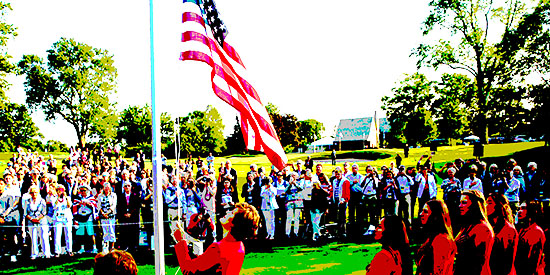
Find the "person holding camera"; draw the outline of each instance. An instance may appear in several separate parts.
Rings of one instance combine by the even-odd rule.
[[[378,204],[377,193],[379,182],[378,178],[375,174],[371,165],[366,166],[366,173],[361,183],[363,196],[362,195],[362,200],[365,205],[366,213],[365,213],[367,220],[368,224],[373,226],[377,226],[380,218],[380,212]]]
[[[185,231],[184,238],[188,243],[192,245],[193,249],[193,254],[196,256],[202,255],[205,247],[212,243],[214,238],[213,233],[215,229],[214,224],[210,215],[205,208],[200,208],[199,211],[191,216],[186,230]]]

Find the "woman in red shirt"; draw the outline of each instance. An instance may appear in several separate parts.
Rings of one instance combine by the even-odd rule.
[[[501,275],[499,274],[515,275],[514,261],[516,256],[516,252],[518,241],[518,234],[513,224],[513,218],[511,209],[507,199],[503,194],[493,193],[487,197],[487,212],[489,221],[493,227],[494,233],[495,233],[493,246],[490,259],[490,266],[492,275]]]
[[[536,201],[531,201],[522,203],[518,212],[518,216],[519,240],[517,248],[517,254],[515,264],[516,271],[518,275],[527,274],[544,274],[544,257],[543,250],[545,243],[545,238],[544,231],[537,224],[538,219],[542,212],[540,203]]]
[[[260,218],[257,209],[245,202],[235,204],[235,208],[227,213],[225,217],[221,219],[222,226],[228,229],[229,233],[219,242],[214,243],[201,255],[194,259],[190,259],[187,243],[183,238],[183,231],[180,227],[173,235],[177,242],[175,249],[182,274],[194,273],[198,271],[208,271],[212,273],[218,273],[231,275],[234,274],[239,274],[244,260],[245,248],[242,241],[255,235],[259,226]]]
[[[381,220],[375,231],[375,235],[374,238],[382,244],[382,250],[376,254],[372,261],[366,268],[366,274],[374,274],[378,275],[385,274],[399,275],[404,274],[412,274],[412,263],[410,259],[410,253],[408,237],[405,228],[405,226],[401,218],[397,216],[387,216]]]
[[[477,190],[463,191],[460,202],[459,207],[462,228],[456,237],[455,242],[457,247],[457,251],[454,275],[464,274],[468,275],[477,274],[491,274],[489,263],[494,237],[493,230],[487,219],[485,201],[483,194]]]
[[[416,274],[453,274],[453,267],[456,250],[456,246],[454,242],[450,217],[446,204],[442,201],[438,200],[430,200],[425,204],[420,216],[423,230],[427,236],[427,240],[419,249],[417,255],[417,267]]]

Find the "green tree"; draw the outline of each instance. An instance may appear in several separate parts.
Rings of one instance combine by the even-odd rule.
[[[437,31],[436,35],[444,35],[439,39],[429,38],[430,43],[420,45],[413,53],[419,58],[418,67],[425,66],[432,66],[437,69],[443,66],[447,66],[453,69],[464,70],[473,76],[475,85],[475,92],[471,104],[476,107],[472,123],[476,125],[474,129],[483,142],[487,142],[490,121],[499,110],[493,108],[490,103],[496,99],[507,95],[500,94],[499,86],[507,86],[512,76],[510,72],[514,71],[516,57],[525,46],[531,31],[537,25],[526,21],[530,15],[529,10],[524,1],[518,0],[503,1],[481,0],[466,1],[454,0],[432,0],[429,4],[431,10],[423,25],[423,34],[428,35]],[[488,36],[494,37],[500,32],[501,41],[491,42]]]
[[[419,73],[415,73],[411,75],[406,75],[404,80],[400,82],[398,87],[393,88],[391,97],[385,95],[382,99],[383,104],[382,109],[386,111],[387,118],[391,127],[390,132],[387,136],[388,143],[396,146],[407,143],[410,145],[417,145],[433,137],[433,121],[431,117],[431,109],[435,96],[434,87],[436,82],[428,80],[425,75]],[[413,126],[421,127],[415,130]],[[430,117],[426,117],[429,113]],[[422,116],[419,118],[414,116]]]
[[[195,111],[180,119],[180,123],[181,145],[183,150],[188,154],[195,153],[201,155],[205,155],[211,152],[215,154],[219,154],[225,150],[225,140],[223,134],[224,125],[221,117],[218,111],[213,107],[209,105],[205,111]]]
[[[36,143],[34,139],[43,137],[39,132],[28,112],[26,106],[14,103],[5,103],[3,107],[0,110],[0,139],[3,143],[2,148],[7,151],[14,151],[19,146],[30,148],[34,148]]]
[[[117,72],[113,58],[108,52],[71,39],[63,38],[56,42],[48,52],[47,64],[36,55],[24,55],[19,63],[22,73],[26,74],[26,102],[31,110],[41,109],[49,122],[59,117],[71,124],[75,130],[81,147],[85,146],[87,137],[93,127],[96,134],[105,133],[101,129],[109,124],[103,123],[107,120],[112,122],[116,120],[114,105],[110,98],[115,92]]]
[[[123,110],[119,116],[118,126],[116,131],[117,133],[116,137],[119,142],[123,142],[129,147],[136,147],[142,144],[150,145],[152,142],[152,120],[151,107],[147,105],[143,106],[130,106]],[[173,122],[170,115],[167,113],[161,113],[161,143],[166,144],[172,142],[174,130],[173,127]]]
[[[325,129],[324,124],[314,119],[307,119],[309,120],[299,121],[298,124],[298,134],[301,146],[306,146],[317,140],[321,139],[321,134]]]
[[[272,122],[274,128],[278,136],[282,146],[287,153],[293,151],[300,145],[300,141],[298,131],[298,122],[297,118],[293,115],[289,114],[280,114],[278,107],[271,103],[267,103],[266,109],[269,115]]]
[[[467,103],[473,95],[473,81],[465,75],[457,74],[443,74],[439,83],[435,88],[436,96],[433,105],[435,120],[439,134],[439,138],[448,139],[457,139],[463,136],[464,132],[469,131],[469,119],[473,110],[472,106]]]
[[[0,0],[0,108],[6,99],[5,92],[9,84],[5,79],[8,74],[14,73],[16,68],[9,60],[11,57],[7,52],[7,44],[8,40],[12,39],[17,35],[15,27],[11,24],[5,23],[5,17],[8,12],[12,10],[11,5]]]
[[[247,151],[247,149],[244,140],[243,134],[241,128],[239,117],[237,115],[236,119],[236,123],[234,126],[234,130],[232,134],[226,138],[226,154],[230,154],[228,155],[234,154],[243,153]]]
[[[433,138],[437,137],[437,128],[432,118],[432,112],[424,108],[419,108],[411,113],[411,116],[407,122],[403,131],[403,133],[405,136],[408,144],[413,145],[419,145],[417,144],[425,145]]]

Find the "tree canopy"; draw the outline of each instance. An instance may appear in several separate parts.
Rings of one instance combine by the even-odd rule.
[[[205,155],[211,152],[215,154],[219,154],[225,150],[225,139],[223,135],[224,126],[219,112],[213,107],[209,105],[205,111],[195,111],[182,118],[179,118],[181,141],[182,150],[187,153],[196,153],[200,155]]]
[[[430,37],[429,42],[421,44],[413,53],[418,59],[418,66],[431,66],[437,69],[443,66],[467,72],[473,77],[475,90],[474,95],[471,99],[471,104],[474,108],[472,120],[475,132],[481,137],[483,142],[487,142],[489,133],[488,128],[490,123],[501,118],[497,113],[510,106],[500,106],[496,108],[490,103],[497,101],[505,105],[509,103],[513,105],[515,101],[509,99],[511,90],[510,85],[514,75],[518,70],[518,57],[527,46],[529,39],[541,28],[542,20],[533,20],[532,15],[539,13],[527,5],[527,1],[517,0],[504,1],[480,0],[469,1],[451,0],[433,0],[429,2],[430,12],[422,26],[424,35],[434,34],[440,36],[439,38]]]
[[[79,141],[79,146],[83,147],[86,143],[86,139],[93,128],[96,134],[103,134],[107,132],[102,130],[116,123],[115,103],[110,98],[115,92],[117,72],[113,58],[106,50],[95,48],[84,43],[78,42],[72,39],[62,38],[56,42],[48,52],[47,63],[35,55],[24,55],[19,64],[21,70],[26,76],[25,86],[26,90],[26,104],[33,110],[41,109],[49,121],[59,117],[71,124],[74,128]]]

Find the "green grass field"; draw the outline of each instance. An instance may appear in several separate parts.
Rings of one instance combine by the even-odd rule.
[[[247,253],[241,274],[363,274],[367,265],[379,249],[379,244],[362,244],[333,242],[317,247],[311,247],[306,245],[286,246],[277,246],[267,252],[247,248]],[[92,256],[80,257],[20,262],[15,265],[7,263],[0,264],[0,273],[7,274],[93,274],[93,260]],[[529,160],[539,163],[539,169],[546,169],[548,162],[546,158],[550,152],[550,147],[543,147],[543,142],[528,142],[530,143],[493,144],[485,146],[485,160],[488,164],[493,163],[502,164],[511,157],[515,158],[524,168]],[[473,146],[455,146],[453,147],[440,147],[433,157],[437,170],[447,162],[457,158],[472,159]],[[264,155],[240,157],[216,157],[217,167],[220,162],[230,159],[238,173],[240,183],[243,183],[251,162],[269,168],[270,164]],[[136,256],[139,268],[139,274],[154,274],[153,254],[145,254]],[[385,158],[374,160],[367,163],[377,166],[388,165],[392,161],[397,153],[402,154],[402,149],[379,149],[375,151],[387,154]],[[404,165],[415,165],[421,155],[429,154],[429,148],[416,148],[410,150],[409,158],[403,160]],[[166,274],[170,275],[175,274],[178,268],[173,252],[166,249]],[[11,153],[0,153],[0,169],[4,169]],[[289,161],[294,161],[306,158],[307,154],[288,154]],[[359,158],[364,152],[340,152],[339,156],[346,154],[352,158]],[[329,152],[310,154],[315,159],[328,159]],[[329,174],[334,167],[328,162],[324,164],[324,171]],[[62,160],[68,154],[55,154],[56,158]],[[358,162],[362,173],[367,162]],[[151,166],[150,161],[147,166]]]

